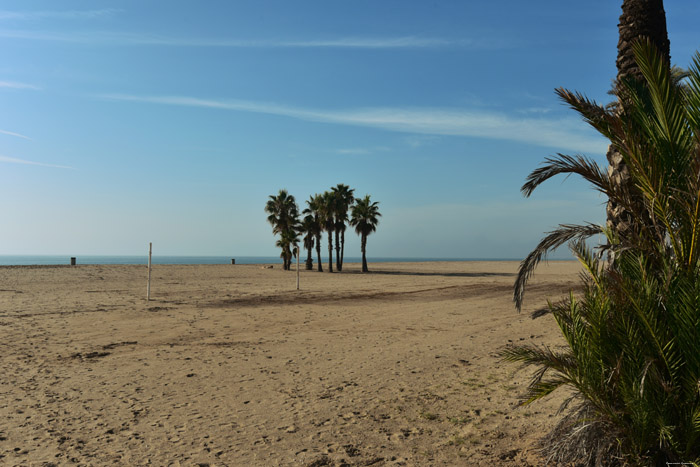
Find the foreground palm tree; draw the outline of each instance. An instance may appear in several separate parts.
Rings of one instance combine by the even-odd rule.
[[[306,270],[313,270],[313,264],[312,251],[314,247],[317,227],[317,224],[312,214],[307,214],[303,219],[298,230],[303,236],[304,247],[308,252],[307,258],[305,263],[306,267]]]
[[[317,264],[317,268],[318,272],[323,272],[321,253],[321,239],[323,227],[321,217],[323,211],[322,207],[323,201],[322,195],[315,194],[306,201],[308,207],[304,209],[303,214],[313,216],[313,226],[315,238],[315,245],[318,259]]]
[[[622,4],[622,13],[619,19],[619,36],[617,62],[617,76],[615,82],[615,92],[619,97],[619,101],[616,107],[619,112],[624,112],[629,100],[625,95],[623,82],[631,80],[640,83],[645,83],[642,73],[634,55],[632,44],[640,38],[647,38],[660,52],[666,64],[670,67],[670,49],[663,0],[624,0]],[[630,175],[622,155],[617,147],[611,143],[608,150],[607,156],[611,181],[627,192],[629,197],[641,203],[638,192],[630,181]],[[624,232],[634,227],[630,214],[625,206],[610,198],[607,205],[607,226],[617,232]],[[646,222],[653,222],[650,215]],[[611,257],[615,256],[612,251]]]
[[[338,271],[342,271],[344,255],[344,250],[346,223],[348,220],[348,211],[354,200],[354,190],[348,186],[343,184],[339,184],[331,189],[335,196],[337,201],[336,205],[335,218],[336,246],[336,263]]]
[[[354,227],[356,232],[361,238],[362,266],[362,272],[368,272],[366,256],[366,248],[367,238],[371,233],[375,232],[381,215],[378,209],[378,202],[372,202],[368,194],[364,198],[356,199],[351,211],[350,225]]]
[[[335,216],[337,201],[337,199],[334,193],[326,191],[321,195],[320,214],[321,225],[328,235],[328,250],[329,254],[328,263],[328,268],[329,272],[333,273],[333,233],[335,230]]]
[[[700,462],[700,287],[700,54],[696,54],[685,89],[671,77],[666,56],[648,40],[632,43],[637,65],[645,82],[643,87],[625,80],[616,92],[625,105],[623,112],[603,107],[579,94],[560,89],[556,92],[619,151],[629,176],[629,184],[640,196],[632,198],[629,190],[591,160],[582,156],[557,155],[531,173],[521,191],[528,196],[543,182],[558,174],[578,174],[625,211],[630,229],[616,229],[593,225],[564,225],[547,235],[521,265],[513,297],[520,310],[525,282],[546,253],[570,241],[572,251],[584,267],[583,293],[548,306],[568,345],[562,350],[536,345],[511,347],[502,354],[508,359],[537,367],[526,403],[542,398],[563,386],[572,387],[577,402],[546,444],[551,463],[586,465],[665,465]],[[605,234],[616,254],[610,263],[603,263],[585,246],[584,239],[599,233]]]
[[[282,250],[281,258],[285,259],[288,255],[285,249],[285,245],[289,246],[289,240],[293,238],[298,225],[299,210],[295,200],[294,196],[288,194],[287,190],[280,190],[278,195],[270,195],[265,207],[265,212],[268,213],[268,222],[273,226],[273,234],[280,235],[279,246]],[[291,260],[285,260],[283,268],[288,271]]]
[[[283,270],[291,270],[292,258],[296,256],[299,240],[297,232],[293,230],[286,230],[281,233],[279,238],[276,243],[276,246],[280,248],[281,252],[280,256],[283,260]]]

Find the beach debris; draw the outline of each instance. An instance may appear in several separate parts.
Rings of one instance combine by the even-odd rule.
[[[319,467],[331,465],[333,464],[332,460],[326,455],[322,455],[322,456],[311,462],[306,465],[306,467]]]
[[[273,265],[264,265],[266,266],[261,266],[261,269],[273,269]]]
[[[513,460],[517,455],[520,451],[520,449],[513,449],[506,452],[504,452],[499,455],[499,459],[504,460]]]
[[[86,353],[79,352],[75,353],[70,356],[70,358],[78,359],[83,360],[87,360],[99,358],[107,356],[111,354],[111,352],[104,352],[95,351]]]
[[[110,350],[120,346],[133,345],[135,345],[139,342],[135,341],[123,341],[121,342],[113,343],[102,346],[103,350]]]
[[[343,447],[345,451],[348,456],[353,457],[360,455],[360,450],[352,444],[347,444],[349,445],[344,445]]]

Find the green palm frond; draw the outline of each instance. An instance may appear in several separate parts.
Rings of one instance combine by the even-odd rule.
[[[562,225],[556,230],[549,233],[525,259],[521,264],[519,269],[514,288],[514,302],[519,312],[522,307],[525,285],[539,263],[546,258],[547,253],[573,240],[580,240],[588,238],[595,235],[603,233],[603,229],[599,226],[591,224],[585,225]]]
[[[521,188],[521,192],[528,198],[536,188],[545,181],[559,174],[575,174],[579,175],[603,193],[607,194],[614,192],[614,186],[611,184],[607,173],[602,170],[595,161],[580,155],[574,156],[570,156],[558,153],[557,157],[547,157],[542,165],[527,176],[526,182]]]

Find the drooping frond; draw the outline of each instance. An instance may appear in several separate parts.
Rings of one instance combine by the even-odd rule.
[[[529,174],[524,185],[520,188],[524,196],[529,197],[536,188],[545,181],[559,174],[577,174],[593,185],[600,191],[606,194],[614,192],[614,188],[611,184],[607,173],[601,169],[599,165],[593,160],[580,155],[572,156],[559,154],[555,157],[547,157],[542,165]]]
[[[556,88],[555,93],[574,110],[578,112],[585,121],[605,137],[610,138],[614,133],[616,129],[615,113],[614,110],[606,106],[602,106],[596,102],[587,98],[586,96],[578,92],[568,90],[564,88]]]
[[[525,286],[537,266],[546,256],[551,251],[574,240],[583,240],[597,234],[605,233],[600,226],[592,224],[585,225],[560,225],[558,229],[549,233],[525,259],[521,263],[516,280],[514,288],[514,300],[517,310],[521,311]]]

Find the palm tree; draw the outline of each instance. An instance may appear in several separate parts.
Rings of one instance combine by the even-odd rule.
[[[323,272],[321,256],[321,239],[323,227],[321,220],[323,200],[323,195],[315,194],[306,201],[308,207],[304,209],[303,214],[312,216],[314,220],[314,225],[315,245],[318,259],[317,264],[318,264],[317,268],[318,272]]]
[[[354,200],[354,190],[348,186],[343,184],[339,184],[331,190],[335,194],[337,202],[336,206],[335,217],[336,247],[336,262],[338,271],[342,271],[343,264],[346,223],[348,220],[348,211]]]
[[[583,292],[548,306],[567,343],[563,350],[533,345],[511,347],[502,353],[505,358],[537,367],[526,403],[539,399],[564,386],[572,388],[579,403],[557,429],[560,438],[549,445],[553,463],[601,466],[601,459],[618,459],[617,465],[668,465],[681,462],[700,463],[700,355],[697,348],[700,337],[700,115],[700,53],[696,53],[685,88],[672,78],[666,55],[647,40],[632,43],[635,59],[645,81],[643,86],[626,79],[615,92],[624,105],[623,112],[601,106],[579,94],[560,89],[556,92],[619,151],[628,172],[630,184],[641,196],[632,200],[627,189],[589,157],[560,155],[551,158],[529,175],[521,190],[527,197],[543,182],[559,174],[578,174],[625,211],[632,228],[621,230],[593,225],[563,225],[546,236],[522,264],[516,282],[515,305],[522,306],[522,288],[536,265],[547,252],[569,242],[573,253],[584,267]],[[583,242],[588,236],[604,233],[616,254],[610,263],[602,263]]]
[[[328,234],[328,253],[329,251],[328,266],[329,272],[333,273],[333,233],[335,229],[335,219],[334,214],[336,210],[336,198],[334,193],[326,191],[322,195],[320,206],[320,219],[322,227]]]
[[[265,211],[268,215],[267,219],[273,228],[273,234],[280,235],[279,247],[283,249],[281,257],[287,258],[288,256],[284,249],[284,245],[288,246],[288,240],[294,237],[294,232],[298,225],[299,210],[295,200],[294,196],[288,194],[287,190],[279,190],[279,195],[270,195],[265,207]],[[283,268],[287,270],[290,263],[286,259]]]
[[[306,270],[313,270],[313,264],[312,251],[314,247],[316,232],[318,225],[312,214],[306,214],[302,221],[299,228],[299,233],[303,235],[304,248],[308,250],[308,255],[306,261]]]
[[[381,215],[378,209],[378,202],[372,202],[368,194],[364,198],[356,199],[351,211],[350,225],[354,227],[356,232],[361,238],[362,266],[362,272],[368,272],[366,256],[366,248],[367,238],[371,233],[375,232]]]
[[[667,67],[670,67],[670,43],[668,37],[663,0],[623,0],[622,11],[618,26],[619,30],[618,53],[616,62],[617,68],[617,76],[614,84],[615,94],[619,96],[618,111],[623,112],[629,100],[625,96],[623,83],[630,80],[640,83],[645,83],[631,45],[638,39],[645,37],[659,50]],[[624,160],[618,148],[611,144],[608,149],[607,156],[612,183],[616,184],[628,192],[630,197],[640,203],[639,195],[630,182],[630,175]],[[634,227],[629,211],[621,204],[610,198],[607,205],[607,226],[617,232],[625,232]],[[645,222],[653,222],[650,214]]]
[[[282,249],[280,256],[283,260],[283,270],[290,270],[293,256],[296,257],[296,250],[298,247],[299,240],[298,233],[294,230],[285,230],[280,234],[280,238],[276,241],[276,246]]]

